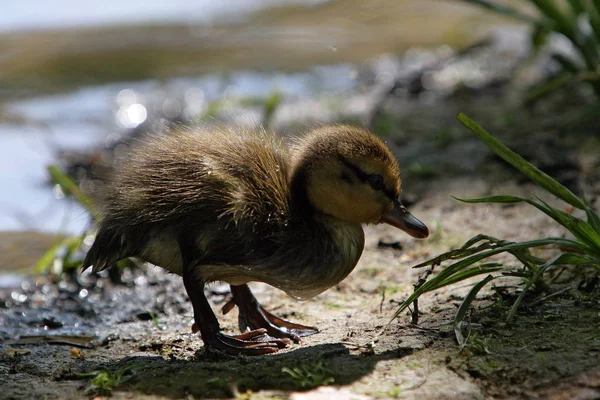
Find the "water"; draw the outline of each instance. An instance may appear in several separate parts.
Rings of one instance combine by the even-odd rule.
[[[275,89],[287,96],[307,96],[322,92],[334,93],[347,90],[354,84],[352,79],[354,68],[351,64],[326,67],[317,67],[303,73],[282,73],[276,74],[240,71],[226,77],[212,75],[196,78],[175,78],[165,82],[149,81],[122,83],[85,87],[63,94],[35,97],[30,99],[10,102],[5,105],[5,111],[14,122],[0,123],[0,186],[0,230],[32,230],[80,234],[89,224],[88,216],[81,207],[55,195],[51,188],[46,170],[47,165],[57,162],[59,151],[84,151],[103,146],[126,128],[131,128],[144,121],[146,113],[145,107],[151,108],[154,99],[177,102],[182,101],[195,106],[188,116],[201,112],[212,101],[225,95],[237,97],[264,97]],[[133,106],[145,111],[139,119],[129,120]],[[119,102],[130,112],[125,115],[119,111]],[[133,96],[134,100],[125,98]]]
[[[273,6],[298,3],[310,6],[316,4],[325,2],[325,0],[230,0],[226,1],[204,0],[173,0],[169,1],[155,0],[112,0],[96,1],[62,0],[47,2],[39,0],[4,0],[0,17],[0,32],[11,32],[35,29],[72,28],[88,26],[149,23],[153,22],[166,23],[187,23],[210,22],[216,19],[235,19],[254,11]]]
[[[84,150],[101,143],[106,134],[108,123],[112,117],[110,88],[81,89],[71,93],[34,98],[29,100],[10,103],[5,106],[6,113],[16,122],[0,124],[0,184],[2,195],[0,199],[0,230],[37,230],[51,232],[62,231],[79,234],[88,223],[84,210],[77,205],[56,197],[51,188],[46,171],[48,165],[56,162],[59,150],[65,149],[76,150]]]

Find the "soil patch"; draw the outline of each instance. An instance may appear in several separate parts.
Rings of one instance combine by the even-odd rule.
[[[486,227],[488,233],[514,241],[561,232],[554,223],[530,207],[519,205],[508,207],[462,205],[448,197],[447,193],[469,196],[490,189],[483,179],[456,179],[434,185],[412,211],[433,228],[431,239],[419,242],[385,226],[367,227],[367,246],[358,267],[348,279],[311,301],[298,302],[263,284],[252,286],[263,305],[284,318],[320,327],[323,331],[271,356],[233,358],[206,353],[198,336],[191,333],[192,310],[179,277],[169,275],[156,268],[125,273],[122,284],[113,284],[109,277],[72,276],[55,283],[43,278],[24,282],[19,289],[3,290],[0,317],[3,356],[0,360],[0,389],[6,399],[43,398],[81,398],[95,394],[90,374],[102,370],[123,378],[121,384],[111,389],[115,398],[218,398],[238,396],[245,398],[289,398],[333,378],[333,389],[340,398],[454,398],[518,397],[591,398],[600,395],[600,311],[598,281],[578,270],[568,270],[555,282],[556,290],[567,288],[564,294],[522,310],[513,326],[504,323],[511,294],[499,301],[493,290],[483,293],[471,315],[471,340],[463,350],[457,346],[449,323],[469,286],[460,284],[422,297],[420,325],[410,325],[408,314],[389,324],[390,317],[423,272],[408,267],[463,242]],[[228,285],[212,285],[207,293],[217,311],[228,299]],[[219,317],[226,331],[237,332],[236,311]],[[544,196],[539,190],[527,185],[518,188],[523,192]],[[509,193],[515,184],[498,185],[493,189]],[[322,388],[302,395],[315,396],[329,393]],[[11,349],[30,352],[12,356]],[[497,293],[515,292],[510,287]],[[296,376],[285,371],[296,369]],[[387,247],[379,242],[396,244]]]

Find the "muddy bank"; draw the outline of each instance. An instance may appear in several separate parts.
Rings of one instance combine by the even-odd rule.
[[[522,309],[514,326],[504,322],[514,283],[506,282],[507,289],[488,290],[469,317],[477,339],[462,350],[457,347],[449,323],[468,286],[459,285],[422,297],[420,304],[422,314],[419,326],[410,325],[408,314],[389,324],[390,315],[410,292],[421,271],[408,268],[430,256],[458,244],[484,229],[488,233],[514,240],[561,233],[546,217],[525,206],[503,207],[459,205],[446,194],[474,195],[491,189],[487,180],[472,177],[437,183],[424,193],[414,212],[433,227],[432,237],[427,242],[417,241],[382,226],[368,228],[366,250],[356,270],[342,283],[311,301],[300,303],[263,284],[254,287],[260,302],[279,315],[305,324],[319,326],[323,331],[274,355],[237,359],[206,353],[198,336],[191,333],[192,309],[179,278],[156,269],[126,273],[121,284],[112,283],[109,277],[67,276],[57,284],[44,278],[25,281],[19,289],[0,291],[2,350],[5,354],[0,360],[1,387],[5,398],[82,398],[97,392],[87,374],[105,370],[128,378],[112,390],[115,397],[180,398],[223,398],[240,394],[254,398],[285,398],[314,384],[285,372],[283,368],[303,368],[307,373],[334,379],[333,387],[346,393],[367,398],[452,398],[523,397],[592,398],[600,393],[597,376],[600,372],[599,289],[595,274],[570,268],[556,284],[555,290],[568,288],[563,295]],[[227,285],[214,285],[206,293],[217,312],[229,296]],[[494,190],[505,192],[519,191],[544,196],[537,188],[494,183]],[[237,331],[236,311],[219,317],[227,333]],[[378,242],[398,242],[397,248],[381,247]],[[9,349],[29,351],[22,355],[7,355]],[[504,302],[498,300],[498,293],[505,293]]]

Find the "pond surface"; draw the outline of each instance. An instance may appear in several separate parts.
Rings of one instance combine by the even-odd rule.
[[[227,2],[210,0],[172,0],[167,2],[159,0],[135,0],[125,1],[113,0],[84,2],[75,0],[61,0],[50,2],[44,2],[37,0],[8,0],[3,6],[3,12],[0,16],[0,32],[8,32],[57,28],[63,29],[91,25],[135,24],[142,22],[210,22],[218,18],[238,18],[247,13],[276,5],[299,4],[314,4],[323,2],[327,0],[228,0]]]
[[[224,93],[241,97],[265,97],[270,91],[277,90],[286,96],[306,96],[314,94],[314,81],[319,82],[319,90],[331,93],[347,89],[354,84],[349,74],[354,68],[348,64],[328,67],[314,68],[305,73],[271,74],[244,71],[236,72],[225,78],[213,75],[196,78],[173,78],[167,82],[149,81],[112,84],[84,87],[66,93],[40,96],[11,102],[5,105],[5,112],[15,120],[0,124],[0,184],[5,195],[0,200],[0,230],[40,230],[50,232],[62,231],[72,233],[80,233],[89,223],[84,210],[78,205],[63,200],[61,193],[51,189],[45,166],[56,163],[61,152],[89,150],[94,147],[101,148],[126,128],[134,128],[145,120],[154,99],[158,99],[165,104],[184,104],[193,109],[187,110],[188,115],[200,112],[212,101],[221,98]],[[120,113],[119,109],[134,111],[136,104],[143,114],[137,116]]]

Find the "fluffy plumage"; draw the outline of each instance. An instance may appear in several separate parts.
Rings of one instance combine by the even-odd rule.
[[[274,135],[242,129],[178,129],[166,134],[152,136],[132,150],[130,158],[118,169],[104,206],[103,220],[95,241],[84,262],[84,268],[94,265],[94,271],[103,270],[124,257],[138,257],[183,276],[195,309],[201,309],[205,318],[212,318],[203,298],[195,299],[189,290],[201,288],[204,283],[219,280],[241,286],[251,281],[261,281],[282,289],[294,297],[309,298],[338,283],[354,268],[363,250],[364,238],[361,223],[377,223],[399,209],[400,171],[396,160],[381,140],[363,129],[342,125],[337,125],[314,130],[292,147],[286,147]],[[195,318],[204,336],[212,336],[216,320],[207,328],[203,318]],[[218,341],[211,344],[231,352],[228,336],[225,345]],[[417,224],[412,229],[422,236],[427,228]],[[248,295],[232,286],[235,299]],[[305,332],[307,327],[291,324],[298,331]],[[276,330],[268,333],[275,336],[282,333]]]

